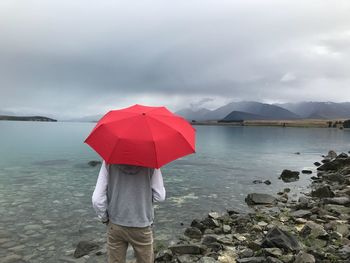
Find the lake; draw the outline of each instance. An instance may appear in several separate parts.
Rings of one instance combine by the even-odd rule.
[[[0,121],[0,258],[10,253],[26,256],[35,262],[54,262],[61,255],[70,255],[79,240],[105,238],[105,226],[98,222],[91,205],[91,197],[100,167],[90,167],[87,163],[92,160],[99,160],[99,156],[83,142],[95,124],[62,122],[61,123]],[[301,179],[294,183],[283,183],[278,177],[283,169],[299,170],[309,168],[316,172],[313,162],[321,160],[321,155],[333,149],[339,153],[350,151],[350,131],[335,129],[308,128],[250,127],[197,126],[197,153],[175,161],[162,168],[167,194],[166,201],[155,205],[155,229],[156,239],[168,242],[175,240],[190,223],[192,219],[204,217],[211,210],[220,212],[230,208],[242,211],[249,210],[244,201],[247,194],[253,192],[275,193],[287,187],[291,188],[293,198],[297,199],[300,192],[307,190],[312,175],[301,175]],[[254,179],[271,180],[271,185],[251,183]]]

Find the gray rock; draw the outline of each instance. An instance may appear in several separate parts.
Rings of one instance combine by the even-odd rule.
[[[75,258],[79,258],[88,254],[92,251],[98,249],[99,247],[100,246],[96,243],[91,241],[80,241],[77,246],[76,251],[75,249],[74,256]]]
[[[344,246],[340,249],[339,249],[338,253],[342,259],[350,259],[350,247],[349,245],[345,245],[347,246]]]
[[[350,198],[348,197],[336,197],[332,198],[325,198],[323,199],[324,203],[328,204],[332,204],[348,206],[350,205]]]
[[[181,255],[186,254],[199,254],[203,253],[204,250],[203,247],[197,244],[180,244],[178,245],[174,245],[169,247],[169,248],[172,252],[172,253]]]
[[[276,247],[289,251],[299,251],[301,248],[299,243],[296,237],[292,234],[282,230],[278,227],[276,226],[270,230],[265,237],[262,242],[262,247],[267,248],[272,247]]]
[[[313,214],[312,213],[312,212],[308,210],[295,210],[297,211],[293,211],[291,214],[291,216],[296,217],[302,217],[300,218],[308,217]]]
[[[184,235],[185,235],[192,239],[201,239],[202,235],[202,233],[198,228],[194,227],[190,227],[185,230]]]
[[[172,259],[173,254],[172,254],[171,250],[167,249],[165,250],[161,250],[163,251],[158,252],[155,258],[155,262],[167,261],[171,261]]]
[[[266,258],[266,263],[282,263],[284,262],[276,258],[270,256]]]
[[[207,235],[205,236],[204,236],[202,240],[202,244],[206,245],[217,242],[218,241],[217,236],[211,235]]]
[[[311,221],[308,221],[304,226],[300,232],[300,234],[302,237],[306,237],[323,238],[327,236],[328,236],[328,234],[325,230],[323,226]]]
[[[299,180],[299,172],[297,171],[293,171],[285,169],[286,170],[283,170],[279,178],[280,179],[281,179],[285,182],[293,182]]]
[[[271,181],[270,180],[266,180],[265,179],[264,184],[269,185],[271,184]]]
[[[273,204],[276,202],[276,198],[268,194],[258,193],[251,193],[250,195],[249,193],[245,200],[248,205],[256,205],[261,204],[268,205]]]
[[[324,157],[329,158],[333,159],[337,157],[337,153],[333,150],[330,150],[326,156]]]
[[[245,258],[237,259],[237,262],[240,263],[264,263],[266,262],[266,258],[264,257],[248,257],[250,258]]]
[[[215,219],[211,218],[206,218],[202,221],[200,222],[206,227],[211,228],[215,228],[220,226],[219,222]]]
[[[197,262],[202,263],[214,263],[218,262],[218,261],[211,257],[205,257],[207,256],[203,257]]]
[[[198,257],[191,255],[181,255],[177,257],[178,262],[181,263],[188,263],[197,262],[198,258]]]
[[[243,249],[243,250],[239,252],[239,257],[242,258],[246,258],[253,257],[254,255],[254,251],[252,249],[247,248]]]
[[[314,165],[318,167],[319,166],[322,164],[318,162],[314,162]]]
[[[294,263],[315,263],[316,261],[314,256],[305,252],[300,251],[296,256]]]
[[[322,198],[333,197],[335,196],[334,192],[332,191],[328,185],[324,185],[326,186],[322,186],[311,192],[311,195],[314,197]]]

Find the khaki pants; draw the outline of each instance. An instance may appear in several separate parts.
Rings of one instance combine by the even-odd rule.
[[[110,222],[108,224],[107,238],[108,248],[108,263],[125,263],[126,259],[126,254],[129,243],[133,247],[137,262],[138,263],[153,263],[153,235],[151,227],[138,228],[136,227],[127,227],[114,224]]]

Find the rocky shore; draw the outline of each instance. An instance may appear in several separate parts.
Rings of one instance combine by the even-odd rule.
[[[206,218],[193,220],[190,227],[186,229],[182,238],[175,244],[157,253],[154,261],[160,263],[177,262],[181,263],[192,262],[209,263],[213,262],[232,263],[261,263],[266,262],[270,263],[287,262],[303,263],[322,262],[350,262],[350,242],[349,237],[350,201],[350,157],[344,153],[337,155],[334,151],[330,151],[328,155],[322,160],[323,164],[317,163],[317,176],[312,177],[311,191],[303,196],[297,201],[289,200],[289,187],[273,196],[262,193],[252,193],[247,196],[246,202],[255,209],[253,213],[242,214],[232,210],[222,214],[215,212],[210,212]],[[281,179],[288,183],[299,179],[299,172],[284,170],[281,175]]]
[[[287,184],[299,180],[300,175],[299,171],[282,170],[280,177],[286,184],[286,188],[279,192],[275,196],[264,193],[250,193],[246,198],[246,203],[253,208],[253,212],[244,214],[230,209],[226,213],[210,212],[205,218],[192,220],[190,227],[186,228],[182,237],[174,244],[168,247],[155,246],[155,262],[162,263],[189,263],[193,262],[206,263],[213,263],[217,262],[226,263],[279,263],[350,262],[350,234],[349,230],[350,216],[350,157],[344,153],[337,155],[334,151],[330,151],[321,162],[314,163],[317,168],[317,175],[312,175],[311,191],[303,195],[297,200],[290,197],[290,191]],[[75,259],[71,258],[71,262],[106,262],[106,246],[104,240],[96,240],[91,242],[81,241],[74,252]],[[305,175],[313,172],[309,170],[304,170],[300,173]],[[252,183],[269,183],[256,180]],[[96,164],[91,162],[91,166]]]

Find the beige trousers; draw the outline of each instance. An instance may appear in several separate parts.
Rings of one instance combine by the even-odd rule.
[[[153,263],[153,235],[151,226],[142,228],[132,227],[127,227],[114,224],[110,222],[108,224],[107,236],[108,250],[108,263],[126,263],[126,254],[129,243],[133,247],[137,263]]]

